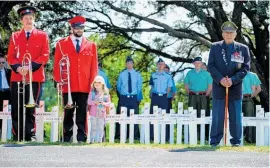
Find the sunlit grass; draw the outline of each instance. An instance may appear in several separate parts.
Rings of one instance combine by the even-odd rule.
[[[0,143],[1,144],[5,146],[5,145],[9,145],[36,146],[61,146],[80,147],[84,147],[107,148],[105,147],[112,148],[131,148],[158,149],[162,149],[172,151],[180,151],[178,152],[185,151],[227,151],[248,152],[261,152],[268,153],[270,152],[270,148],[268,146],[258,147],[253,144],[249,144],[245,146],[236,147],[226,146],[212,147],[209,145],[202,146],[198,145],[170,144],[154,144],[152,143],[147,145],[145,144],[140,144],[138,140],[137,142],[136,139],[134,144],[125,143],[127,144],[122,144],[117,141],[114,143],[107,143],[109,142],[101,143],[90,144],[86,143],[68,143],[54,142],[56,143],[48,142],[41,143],[33,142],[24,142],[26,143],[19,142],[9,141],[5,143]]]

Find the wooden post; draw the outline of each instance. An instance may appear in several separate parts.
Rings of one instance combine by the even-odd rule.
[[[265,140],[261,137],[263,137],[263,126],[261,122],[260,121],[256,121],[256,146],[263,146],[263,142]],[[262,112],[263,110],[260,105],[256,105],[256,117],[264,117],[264,114]]]
[[[145,136],[144,134],[145,138],[145,144],[150,144],[150,122],[148,121],[149,122],[145,122],[145,123],[144,126],[145,124],[144,130],[145,128]],[[144,114],[146,115],[149,115],[150,113],[150,104],[149,103],[145,103],[144,108],[145,106],[144,110]]]
[[[190,125],[186,124],[184,126],[184,144],[189,144],[189,126]],[[184,110],[184,114],[189,114],[189,111],[187,110]],[[189,110],[193,110],[193,108],[189,109]]]
[[[182,126],[181,121],[180,123],[177,119],[177,142],[175,143],[180,144],[182,144],[182,135],[183,131],[182,130]],[[183,102],[179,102],[178,105],[178,114],[183,114]]]
[[[36,108],[36,134],[37,142],[43,142],[44,140],[44,116],[46,115],[43,115],[45,111],[45,106],[44,101],[40,101],[39,106],[39,108]]]
[[[144,144],[145,140],[145,128],[144,124],[141,124],[140,131],[140,144]],[[145,107],[142,108],[143,116],[145,112]]]
[[[129,125],[129,143],[132,144],[134,143],[134,109],[130,109],[130,119],[131,121]]]
[[[166,134],[166,124],[162,123],[161,126],[161,144],[165,144]],[[163,120],[166,116],[166,110],[164,109],[162,109],[162,118]]]
[[[264,142],[264,146],[269,146],[270,144],[270,136],[269,138],[270,134],[270,127],[269,122],[268,123],[264,128],[265,128],[264,131],[264,138],[265,136]],[[270,112],[266,112],[268,113],[265,113],[265,118],[269,121],[270,121]]]
[[[58,120],[52,120],[51,123],[51,133],[50,142],[57,142],[58,140],[58,133],[59,133],[58,129],[59,131],[58,126],[59,126],[58,123],[60,122],[58,122],[59,118],[59,111],[58,113],[59,108],[58,106],[54,106],[52,110],[53,115],[52,113],[52,115],[56,118],[54,119],[58,119]]]
[[[114,143],[115,133],[115,122],[113,121],[109,121],[109,143]],[[115,115],[116,113],[116,109],[113,102],[112,104],[111,102],[110,109],[110,115]]]
[[[127,133],[127,128],[126,130],[127,126],[126,121],[121,121],[120,124],[120,143],[122,144],[126,143]],[[126,119],[127,117],[127,108],[125,107],[121,107],[121,111],[120,116],[121,119]]]
[[[73,120],[74,125],[73,126],[73,143],[77,143],[77,130],[78,128],[76,124],[76,112],[77,108],[75,108]]]
[[[200,124],[200,145],[205,145],[205,124]],[[204,119],[205,119],[205,110],[203,110],[205,109],[201,110],[201,118]]]
[[[9,111],[8,102],[8,100],[4,100],[3,103],[3,112],[1,112],[0,117],[1,120],[2,118],[2,133],[1,140],[2,142],[6,142],[8,137],[8,135],[7,137],[9,131],[11,131],[11,129],[8,129],[8,120],[11,120],[11,111]]]
[[[154,140],[154,144],[159,144],[160,142],[160,131],[158,122],[155,122],[153,125]],[[153,109],[154,112],[152,113],[156,116],[160,116],[161,115],[159,111],[158,106],[154,106]]]
[[[170,124],[170,133],[169,131],[170,135],[170,144],[174,144],[174,124]],[[174,109],[170,109],[170,114],[174,114]]]

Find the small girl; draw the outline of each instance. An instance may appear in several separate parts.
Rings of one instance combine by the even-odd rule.
[[[100,76],[96,76],[91,86],[91,90],[88,97],[88,106],[90,113],[91,128],[90,133],[90,143],[94,143],[96,136],[97,138],[97,142],[100,143],[102,142],[102,139],[104,135],[105,121],[106,114],[110,105],[111,102],[108,88],[106,86],[104,79]]]

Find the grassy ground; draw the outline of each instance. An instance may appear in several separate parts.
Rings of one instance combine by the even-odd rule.
[[[94,144],[82,143],[78,144],[72,143],[61,143],[57,142],[53,143],[49,142],[40,143],[32,142],[19,143],[17,142],[9,141],[5,143],[0,143],[0,144],[5,145],[16,144],[20,145],[47,146],[55,145],[60,146],[72,146],[77,147],[75,146],[95,147],[100,147],[121,148],[143,148],[147,149],[148,148],[152,148],[163,149],[173,151],[224,151],[228,151],[249,152],[257,152],[270,153],[270,148],[265,146],[263,147],[258,147],[253,144],[249,144],[245,146],[239,147],[226,147],[222,146],[218,147],[212,147],[208,145],[202,146],[197,145],[197,146],[186,145],[182,145],[172,144],[174,145],[168,144],[150,144],[148,145],[144,144],[140,144],[139,141],[135,141],[135,144],[127,144],[129,143],[124,144],[120,144],[119,141],[115,143],[108,143]]]

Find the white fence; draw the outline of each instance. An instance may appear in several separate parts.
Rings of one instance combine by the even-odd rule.
[[[109,143],[115,143],[115,123],[120,123],[120,143],[127,143],[127,136],[126,134],[127,124],[130,124],[128,143],[134,143],[134,124],[140,124],[140,143],[145,144],[150,144],[150,125],[153,125],[154,141],[155,144],[165,144],[166,125],[170,125],[170,144],[185,144],[196,145],[198,144],[197,137],[197,125],[200,125],[200,138],[199,145],[205,145],[205,139],[210,141],[210,137],[205,138],[205,130],[205,125],[209,124],[209,130],[211,127],[211,117],[206,117],[204,109],[201,112],[201,118],[197,118],[196,110],[190,107],[186,110],[183,109],[183,103],[179,102],[177,113],[172,110],[171,109],[170,114],[166,114],[166,111],[154,106],[153,110],[153,114],[150,114],[150,107],[149,102],[145,104],[141,114],[134,114],[134,110],[131,110],[130,117],[127,117],[127,109],[124,107],[121,108],[121,114],[117,114],[113,103],[111,106],[110,113],[105,120],[109,126]],[[40,101],[40,107],[36,109],[36,136],[38,142],[44,142],[44,123],[48,122],[51,123],[50,140],[52,142],[57,142],[60,138],[59,129],[62,122],[62,117],[58,115],[59,108],[57,106],[53,107],[52,112],[44,112],[44,101]],[[269,124],[270,118],[269,112],[265,113],[263,108],[259,105],[256,106],[256,117],[242,117],[243,128],[249,126],[256,126],[256,146],[269,146],[270,134]],[[1,142],[11,138],[11,125],[10,108],[8,108],[8,102],[4,101],[3,113],[0,112],[0,119],[3,119]],[[77,143],[76,136],[77,129],[76,124],[74,124],[73,133],[73,142]],[[91,126],[90,121],[90,117],[88,117],[88,135],[87,142],[90,142],[90,132]],[[227,141],[228,143],[230,138],[229,129],[228,128]],[[174,134],[176,128],[176,141]],[[242,138],[241,145],[243,145],[243,138]],[[221,145],[223,145],[223,141],[222,139]],[[75,120],[75,114],[74,116],[74,122]]]

